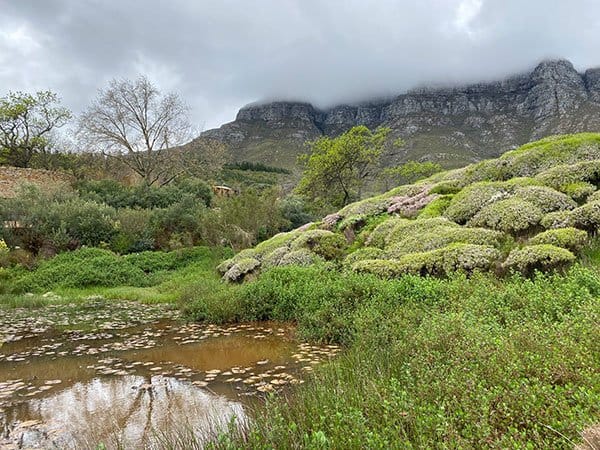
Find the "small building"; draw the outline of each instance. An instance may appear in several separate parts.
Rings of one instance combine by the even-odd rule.
[[[235,195],[236,193],[234,189],[227,186],[222,185],[218,185],[216,186],[212,186],[212,190],[214,194],[218,197],[231,197]]]

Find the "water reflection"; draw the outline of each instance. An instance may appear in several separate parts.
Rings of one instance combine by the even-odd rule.
[[[46,442],[39,442],[41,448],[52,445],[60,447],[88,448],[104,442],[109,448],[119,446],[126,448],[151,448],[159,445],[168,435],[178,430],[186,432],[192,430],[198,439],[224,427],[233,420],[244,421],[244,413],[242,404],[214,394],[206,390],[194,388],[190,383],[162,377],[124,376],[110,379],[94,379],[85,383],[78,383],[59,393],[46,398],[33,400],[12,411],[14,415],[27,417],[31,420],[36,420],[44,424],[42,433],[47,435]]]
[[[278,391],[303,382],[302,378],[317,364],[334,356],[339,349],[335,346],[315,346],[295,341],[293,326],[279,323],[244,324],[217,326],[180,323],[173,311],[124,302],[92,306],[77,314],[67,306],[35,310],[3,310],[0,316],[0,335],[8,336],[0,350],[0,448],[95,448],[100,441],[110,448],[161,448],[184,436],[177,448],[188,448],[190,441],[201,441],[235,418],[237,425],[246,421],[243,406],[268,393]]]

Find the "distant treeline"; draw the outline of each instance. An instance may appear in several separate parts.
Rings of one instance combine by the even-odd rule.
[[[287,174],[291,174],[291,171],[283,168],[275,167],[266,165],[262,163],[255,163],[247,161],[240,161],[242,162],[237,162],[225,164],[223,168],[229,169],[247,171],[257,171],[277,173]]]

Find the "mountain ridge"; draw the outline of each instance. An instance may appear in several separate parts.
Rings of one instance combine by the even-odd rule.
[[[241,108],[234,121],[201,134],[200,138],[216,139],[229,145],[232,159],[266,163],[293,169],[298,155],[306,150],[304,143],[324,135],[335,136],[356,125],[365,125],[369,127],[386,126],[392,128],[391,139],[400,137],[406,141],[406,146],[400,151],[384,155],[384,165],[392,165],[411,159],[437,161],[448,167],[454,167],[501,154],[500,149],[514,148],[524,143],[553,134],[600,130],[600,68],[591,68],[579,73],[568,60],[544,60],[530,72],[495,81],[456,86],[418,87],[396,96],[353,104],[343,104],[321,109],[307,102],[289,101],[255,102]]]

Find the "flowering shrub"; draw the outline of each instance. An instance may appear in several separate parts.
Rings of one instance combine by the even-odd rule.
[[[468,223],[469,226],[485,227],[509,233],[516,233],[524,231],[538,224],[543,216],[542,212],[538,207],[531,203],[517,198],[500,201],[492,204],[484,208],[471,219]]]
[[[409,253],[426,252],[445,247],[453,243],[464,243],[480,245],[498,246],[504,234],[500,232],[483,228],[473,228],[445,226],[438,226],[429,231],[408,234],[402,239],[385,251],[388,258],[398,258]]]
[[[584,204],[584,205],[572,211],[573,223],[575,227],[587,230],[591,232],[597,231],[600,226],[600,202],[597,201]]]
[[[576,208],[577,204],[574,200],[564,193],[558,191],[549,187],[543,186],[525,186],[516,189],[514,195],[515,197],[531,203],[537,206],[544,213],[546,213],[558,210],[567,210]]]
[[[567,227],[571,227],[574,225],[573,212],[568,210],[564,210],[562,211],[557,211],[549,213],[543,216],[540,223],[544,228],[549,229],[563,228]]]

